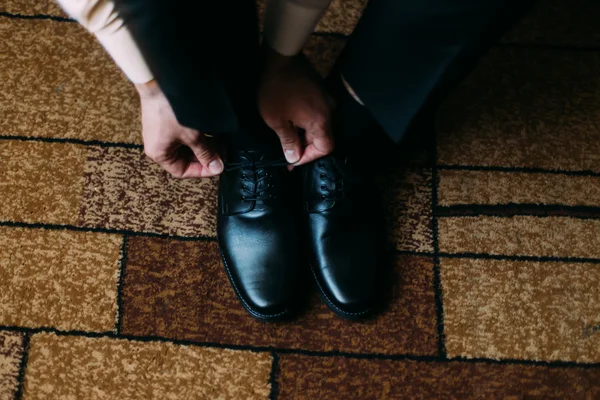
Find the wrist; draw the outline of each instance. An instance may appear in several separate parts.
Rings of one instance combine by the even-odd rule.
[[[156,80],[154,79],[145,83],[135,84],[136,89],[141,99],[142,98],[149,98],[156,97],[162,95],[162,92]]]
[[[290,56],[281,54],[275,50],[265,41],[263,41],[263,50],[265,69],[268,70],[276,70],[280,69],[285,68],[293,64],[298,55],[292,55]]]

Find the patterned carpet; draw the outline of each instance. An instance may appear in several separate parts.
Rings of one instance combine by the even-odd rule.
[[[446,101],[438,113],[435,132],[421,132],[424,139],[397,151],[394,164],[382,166],[379,177],[389,216],[394,285],[388,309],[376,319],[359,323],[340,320],[327,310],[312,291],[305,312],[296,322],[265,324],[251,319],[239,304],[224,274],[215,239],[216,180],[182,181],[171,179],[142,154],[137,96],[131,86],[87,33],[47,0],[0,0],[0,399],[358,399],[397,398],[600,399],[600,27],[600,2],[545,0],[486,54],[474,72]],[[338,0],[334,4],[309,44],[309,56],[321,73],[327,72],[360,14],[362,3]]]

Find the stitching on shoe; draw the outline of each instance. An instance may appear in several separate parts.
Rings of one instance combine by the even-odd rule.
[[[249,313],[257,317],[265,319],[270,319],[278,317],[288,313],[289,310],[286,307],[282,312],[275,314],[262,314],[253,310],[246,301],[245,301],[237,287],[237,286],[230,271],[224,254],[219,244],[219,249],[225,268],[227,274],[231,283],[233,288],[241,302]]]
[[[348,315],[359,316],[367,314],[372,311],[372,308],[369,308],[363,311],[357,312],[348,312],[341,309],[333,303],[323,289],[319,281],[312,265],[310,265],[311,272],[314,278],[318,288],[320,292],[328,303],[332,307],[337,311],[342,314]]]

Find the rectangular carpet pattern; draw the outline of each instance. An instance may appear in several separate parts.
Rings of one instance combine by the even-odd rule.
[[[589,0],[542,0],[485,54],[473,72],[447,98],[436,114],[435,127],[397,149],[389,149],[377,175],[387,218],[391,262],[389,306],[375,319],[352,323],[334,316],[311,290],[306,302],[307,311],[292,322],[265,324],[252,319],[240,305],[225,275],[215,237],[217,180],[175,180],[143,155],[137,94],[98,43],[51,0],[0,0],[0,337],[0,400],[29,399],[441,399],[600,399],[600,2]],[[328,73],[367,4],[367,0],[334,1],[305,48],[318,73]]]

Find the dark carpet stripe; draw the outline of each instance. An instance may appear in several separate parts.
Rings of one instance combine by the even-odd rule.
[[[502,364],[515,364],[536,365],[552,367],[600,368],[600,363],[584,363],[568,361],[545,361],[510,359],[503,359],[499,360],[482,358],[470,359],[457,357],[451,359],[438,356],[425,356],[408,354],[357,353],[334,351],[314,351],[291,348],[284,348],[244,345],[234,345],[210,342],[195,342],[187,340],[168,339],[163,337],[149,336],[118,335],[113,332],[64,331],[49,327],[37,328],[29,328],[0,325],[0,330],[23,332],[31,335],[38,333],[51,333],[61,336],[74,336],[94,338],[106,338],[130,340],[136,342],[161,342],[179,345],[259,352],[267,352],[280,354],[296,354],[317,357],[339,357],[359,359],[393,360],[397,361],[408,360],[427,362],[460,362]]]
[[[125,230],[81,227],[68,225],[58,225],[35,223],[29,223],[6,221],[0,221],[0,226],[15,227],[20,227],[32,229],[67,230],[87,232],[94,232],[126,235],[131,236],[154,237],[184,241],[202,241],[217,242],[216,237],[196,237],[174,236],[163,234]],[[515,256],[507,255],[500,255],[480,253],[445,253],[441,252],[437,255],[441,257],[456,258],[465,258],[506,260],[552,262],[569,262],[592,263],[600,263],[600,259],[590,258],[564,257]],[[436,256],[433,254],[424,252],[406,251],[395,251],[396,254],[414,255],[421,256]]]
[[[208,236],[196,236],[192,237],[172,235],[149,232],[142,232],[127,230],[102,228],[96,227],[85,227],[70,225],[63,225],[39,223],[32,223],[9,221],[0,221],[0,226],[15,227],[19,227],[31,229],[65,230],[88,232],[93,232],[115,234],[119,234],[129,236],[154,237],[176,240],[183,241],[204,241],[215,242],[217,241],[216,237]],[[390,249],[395,255],[407,255],[431,257],[434,254],[430,252],[422,252],[411,250],[402,250]]]
[[[124,235],[122,244],[121,249],[121,258],[119,262],[119,274],[117,288],[117,319],[115,329],[116,333],[119,334],[121,333],[122,320],[123,300],[123,283],[127,261],[127,255],[128,235]]]
[[[520,261],[546,262],[550,263],[554,262],[569,263],[583,263],[600,264],[600,259],[592,258],[566,257],[538,256],[512,255],[500,255],[480,253],[448,253],[440,252],[439,256],[447,258],[461,258],[484,259],[501,260]]]
[[[59,16],[42,14],[30,15],[17,14],[5,12],[0,12],[0,17],[5,17],[15,19],[32,19],[47,20],[51,20],[59,22],[77,22],[73,19]]]
[[[24,379],[27,366],[30,342],[30,333],[26,331],[23,337],[23,352],[19,369],[17,380],[18,384],[16,393],[15,394],[15,400],[19,400],[22,398],[24,389]]]
[[[514,167],[490,166],[462,165],[438,165],[437,169],[442,170],[486,171],[509,172],[532,173],[555,174],[573,176],[589,176],[600,177],[600,172],[590,171],[580,171],[558,170],[536,168]],[[86,140],[70,138],[50,138],[23,136],[0,135],[0,140],[35,141],[53,143],[69,143],[93,146],[106,147],[115,147],[135,149],[144,149],[142,144],[119,142],[107,142],[95,140]],[[402,167],[413,166],[413,164],[400,161],[384,161],[384,166],[388,167],[392,165]],[[430,163],[415,163],[414,166],[430,167]]]
[[[88,232],[94,232],[125,235],[132,236],[155,237],[172,239],[184,241],[216,241],[216,237],[200,236],[191,237],[163,234],[151,232],[139,232],[128,230],[93,227],[85,227],[70,225],[61,225],[38,223],[31,223],[7,221],[0,221],[0,226],[15,227],[19,227],[35,229],[64,230]]]
[[[85,145],[89,146],[110,147],[116,147],[134,149],[143,149],[143,145],[139,144],[119,142],[107,142],[95,140],[85,140],[69,138],[50,138],[36,137],[20,136],[0,135],[0,140],[6,140],[29,141],[52,143],[67,143]]]
[[[434,258],[434,279],[433,283],[434,289],[436,309],[436,320],[438,336],[438,352],[442,358],[447,358],[445,342],[444,321],[443,294],[443,290],[441,280],[441,275],[439,243],[438,236],[439,231],[438,226],[438,221],[435,212],[438,206],[438,184],[439,180],[437,164],[437,133],[433,132],[433,157],[434,164],[432,170],[432,197],[431,201],[432,217],[432,234]]]
[[[278,379],[280,367],[279,366],[279,355],[273,351],[271,355],[273,359],[272,364],[271,372],[269,381],[270,381],[271,388],[269,398],[269,400],[277,400],[279,393],[279,388]]]
[[[561,170],[537,168],[519,167],[488,166],[462,165],[437,165],[438,169],[443,170],[453,170],[476,171],[486,171],[509,172],[534,173],[567,175],[572,176],[596,176],[600,177],[600,172],[590,171],[577,171]]]
[[[536,204],[520,204],[511,203],[503,205],[464,204],[448,206],[438,206],[434,211],[434,215],[438,217],[460,217],[483,216],[505,217],[522,216],[549,217],[567,217],[579,219],[600,219],[600,207],[584,206],[571,206],[548,204],[550,205]]]

